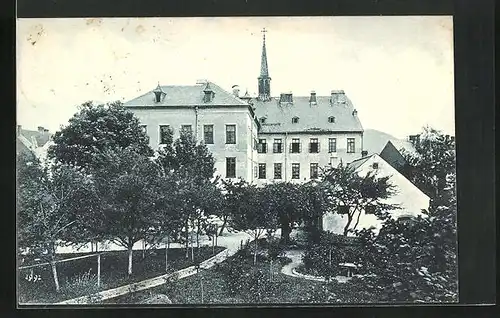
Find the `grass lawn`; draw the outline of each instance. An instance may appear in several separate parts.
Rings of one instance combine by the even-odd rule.
[[[32,269],[19,270],[18,283],[18,303],[52,303],[87,295],[103,290],[113,288],[165,274],[165,249],[147,250],[143,259],[142,251],[133,251],[133,273],[130,277],[127,273],[128,263],[128,251],[111,251],[101,255],[101,287],[97,289],[97,256],[57,264],[60,292],[56,293],[50,265],[33,268],[33,274],[42,279],[36,281],[28,280]],[[188,267],[194,264],[191,260],[191,250],[188,259],[185,258],[185,248],[172,248],[168,250],[169,271],[173,271]],[[211,247],[200,247],[198,259],[195,251],[195,262],[207,259],[214,255]],[[59,254],[60,259],[92,254],[90,253],[81,253],[77,254]],[[223,247],[215,247],[215,255],[225,249]]]
[[[148,297],[148,295],[161,294],[167,295],[174,304],[267,304],[280,304],[291,303],[298,304],[323,303],[356,302],[356,292],[349,289],[349,285],[332,282],[328,284],[321,282],[314,281],[288,276],[281,273],[282,264],[275,264],[273,270],[273,281],[269,282],[269,264],[266,260],[261,258],[251,270],[261,271],[264,275],[259,279],[254,279],[248,286],[235,291],[231,284],[230,279],[219,268],[223,265],[216,266],[192,276],[172,282],[147,290],[129,294],[101,302],[105,304],[131,304],[138,303]],[[252,264],[252,257],[247,257],[239,260]],[[245,277],[249,273],[241,272],[240,276]],[[203,286],[203,303],[202,298],[202,284]]]

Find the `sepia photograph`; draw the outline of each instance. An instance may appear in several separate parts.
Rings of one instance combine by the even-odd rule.
[[[226,306],[385,304],[447,304],[459,302],[458,277],[453,16],[319,16],[313,17],[89,18],[19,18],[16,23],[17,69],[16,191],[17,305],[103,306],[156,305]]]

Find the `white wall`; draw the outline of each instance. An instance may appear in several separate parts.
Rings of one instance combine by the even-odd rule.
[[[259,179],[255,181],[260,184],[276,181],[274,179],[274,163],[282,163],[282,181],[300,182],[305,182],[310,180],[310,163],[318,163],[319,168],[324,167],[330,164],[333,157],[333,164],[336,165],[342,160],[345,164],[361,157],[362,137],[362,133],[339,133],[317,134],[299,134],[295,133],[283,134],[266,134],[258,135],[258,139],[266,139],[267,143],[267,153],[261,153],[257,154],[257,163],[266,163],[266,180]],[[301,153],[290,153],[290,145],[293,138],[299,138],[301,143]],[[319,153],[309,153],[309,148],[310,138],[317,138],[320,144],[320,149]],[[273,153],[273,144],[275,138],[282,138],[283,153]],[[328,138],[337,138],[337,153],[328,153]],[[291,179],[292,175],[292,163],[300,163],[300,179]],[[347,138],[355,138],[355,153],[347,153]]]
[[[372,166],[374,162],[378,163],[377,176],[382,177],[390,176],[389,182],[395,186],[396,194],[383,201],[385,203],[398,205],[400,208],[391,212],[392,217],[397,219],[402,216],[410,216],[414,217],[421,214],[422,209],[428,209],[430,202],[430,198],[421,191],[402,175],[379,156],[375,154],[368,159],[365,163],[355,171],[363,176],[373,170]],[[341,216],[341,215],[329,213],[323,217],[323,229],[339,234],[343,234],[343,229],[347,223],[347,216]],[[357,229],[374,227],[379,230],[381,226],[381,221],[374,215],[367,215],[361,212],[360,220]],[[352,223],[354,226],[355,220]]]

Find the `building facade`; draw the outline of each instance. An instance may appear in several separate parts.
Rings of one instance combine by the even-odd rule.
[[[334,90],[325,95],[318,96],[313,90],[309,96],[294,96],[292,92],[283,93],[276,97],[271,96],[271,79],[268,68],[265,33],[264,34],[261,59],[260,74],[258,78],[258,96],[252,97],[247,94],[240,96],[236,88],[231,94],[210,81],[200,81],[194,86],[159,86],[154,90],[123,104],[138,117],[149,135],[151,146],[156,149],[162,143],[160,131],[168,126],[174,130],[174,138],[178,137],[180,129],[191,129],[197,140],[204,142],[211,151],[216,161],[215,167],[218,175],[224,178],[242,178],[252,183],[261,184],[280,181],[303,182],[317,178],[321,168],[331,164],[336,165],[341,162],[347,163],[361,157],[363,146],[363,127],[351,102],[343,90]]]

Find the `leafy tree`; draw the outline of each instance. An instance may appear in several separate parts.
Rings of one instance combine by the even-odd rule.
[[[341,164],[337,168],[331,167],[325,170],[323,178],[323,185],[326,192],[327,203],[332,207],[332,210],[339,214],[343,214],[347,216],[347,221],[343,231],[345,237],[356,229],[362,212],[368,207],[372,208],[376,216],[381,217],[398,206],[384,203],[384,200],[388,198],[393,194],[395,190],[394,186],[389,183],[389,177],[377,177],[375,173],[369,172],[363,176],[356,173],[352,167]]]
[[[18,158],[17,168],[18,193],[17,197],[18,219],[18,243],[20,247],[29,253],[48,260],[51,264],[54,281],[57,291],[59,291],[59,285],[55,260],[56,247],[63,239],[76,241],[83,238],[78,235],[78,224],[75,215],[84,212],[85,207],[92,206],[94,197],[92,192],[92,188],[88,179],[71,166],[60,164],[54,165],[49,168],[42,166],[39,160],[34,156],[20,154]]]
[[[305,231],[307,232],[308,238],[307,237],[308,242],[314,242],[319,243],[322,226],[323,215],[328,212],[329,205],[328,204],[325,188],[323,183],[312,182],[308,182],[300,185],[300,189],[304,194],[307,199],[303,202],[302,217],[304,224]]]
[[[166,143],[158,150],[156,158],[165,175],[173,175],[177,181],[174,195],[176,199],[175,207],[180,211],[176,214],[181,216],[186,244],[186,257],[188,257],[188,252],[191,230],[196,229],[196,239],[199,243],[199,236],[209,213],[215,214],[218,210],[222,209],[220,191],[217,186],[218,180],[212,180],[215,170],[214,166],[215,160],[206,145],[197,142],[191,133],[187,131],[181,132],[180,137],[174,141],[172,130],[164,131]],[[191,256],[194,258],[193,246]]]
[[[456,167],[456,159],[455,142],[454,137],[444,134],[430,127],[424,127],[423,131],[411,140],[416,152],[403,151],[403,155],[408,163],[410,167],[406,172],[407,177],[415,184],[430,196],[431,198],[436,199],[443,195],[449,187],[454,187],[454,179]]]
[[[222,235],[224,229],[229,219],[233,213],[239,214],[242,206],[242,200],[245,193],[246,188],[248,184],[244,179],[240,179],[236,182],[230,180],[226,180],[222,179],[222,187],[224,194],[224,206],[220,211],[219,215],[223,222],[220,229],[219,235]]]
[[[101,154],[108,150],[128,148],[145,155],[152,155],[152,151],[148,144],[149,140],[145,132],[141,129],[139,121],[130,111],[123,107],[121,103],[118,101],[104,105],[95,105],[91,102],[86,102],[79,107],[79,112],[74,115],[69,121],[68,125],[55,133],[53,137],[54,144],[49,148],[48,153],[49,158],[54,159],[63,163],[71,164],[83,168],[88,168],[95,164]]]
[[[147,238],[150,232],[151,221],[157,214],[160,191],[158,187],[160,174],[157,164],[147,157],[136,152],[135,149],[125,148],[126,149],[104,152],[95,164],[93,174],[96,190],[100,199],[99,205],[100,209],[93,215],[87,215],[88,225],[88,230],[93,231],[99,236],[113,240],[128,250],[128,274],[132,275],[132,265],[133,245],[140,240]]]

